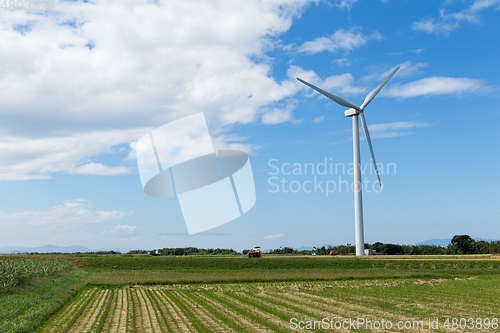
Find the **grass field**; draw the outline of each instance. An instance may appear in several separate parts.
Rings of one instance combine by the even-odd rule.
[[[161,257],[120,255],[108,256],[80,256],[64,256],[77,267],[65,274],[0,297],[0,332],[32,332],[36,326],[40,332],[272,332],[306,331],[300,328],[315,328],[318,332],[361,319],[376,325],[390,321],[394,327],[383,330],[360,325],[356,331],[475,331],[488,325],[490,331],[498,331],[492,318],[500,318],[500,261],[488,257],[434,257],[426,258],[404,257],[392,258],[314,257],[269,257],[261,259],[250,259],[239,257]],[[10,313],[8,325],[2,325],[3,308]],[[61,298],[45,306],[56,289]],[[429,317],[433,323],[438,318],[438,329],[429,329]],[[20,307],[25,312],[20,316],[11,312]],[[414,325],[400,330],[396,327],[400,321],[402,325]],[[72,279],[63,286],[61,279]],[[37,302],[27,302],[36,295]],[[449,330],[444,325],[448,317]],[[44,312],[34,310],[45,307]],[[54,290],[46,289],[51,285]]]
[[[360,279],[387,277],[393,278],[402,277],[444,277],[460,275],[465,271],[472,275],[485,274],[496,274],[500,272],[500,263],[487,257],[477,258],[464,257],[451,259],[377,258],[368,258],[364,259],[349,257],[342,258],[336,257],[269,257],[258,260],[234,257],[188,257],[112,256],[102,257],[95,256],[78,258],[76,264],[89,272],[88,283],[99,285],[160,284],[179,283],[258,282],[270,282],[277,281],[349,279],[362,278]]]

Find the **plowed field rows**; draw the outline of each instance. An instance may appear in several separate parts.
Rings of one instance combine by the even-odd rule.
[[[361,318],[373,321],[390,321],[395,325],[400,321],[409,323],[422,322],[423,326],[418,329],[386,330],[377,329],[376,331],[404,331],[437,332],[428,328],[428,318],[445,317],[499,318],[498,294],[491,294],[491,290],[473,291],[478,279],[423,279],[354,281],[279,283],[202,285],[137,286],[114,288],[97,287],[85,290],[43,327],[40,332],[179,332],[293,332],[291,320],[302,321],[304,328],[308,321],[319,322],[325,317],[330,322],[347,322]],[[462,297],[459,292],[471,288],[470,294]],[[352,329],[336,329],[335,331],[352,331]],[[371,331],[362,327],[359,331]]]

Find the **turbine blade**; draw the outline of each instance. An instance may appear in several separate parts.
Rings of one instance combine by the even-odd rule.
[[[366,96],[365,100],[362,105],[361,107],[363,108],[367,106],[375,97],[384,86],[400,68],[400,66],[396,66],[398,67],[382,82]]]
[[[359,116],[360,114],[361,121],[365,135],[369,148],[374,166],[376,171],[377,176],[380,186],[382,185],[381,182],[377,166],[373,150],[371,142],[371,140],[364,116],[363,112],[360,112]]]
[[[338,104],[345,107],[352,108],[359,110],[359,106],[356,105],[348,101],[337,96],[327,92],[303,80],[299,78],[297,78],[298,81],[310,87],[329,98]]]

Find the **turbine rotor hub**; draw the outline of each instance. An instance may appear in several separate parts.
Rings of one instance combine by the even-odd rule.
[[[355,115],[359,114],[359,111],[353,108],[349,108],[351,109],[346,110],[344,113],[346,117],[351,117]]]

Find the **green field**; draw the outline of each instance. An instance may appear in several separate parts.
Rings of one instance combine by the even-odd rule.
[[[61,274],[17,287],[0,295],[0,332],[29,332],[33,331],[46,332],[250,332],[267,331],[276,332],[305,331],[300,328],[310,328],[314,331],[332,331],[340,325],[356,324],[341,331],[450,331],[474,331],[479,330],[500,331],[496,321],[500,316],[500,261],[485,257],[372,257],[363,259],[350,257],[267,257],[260,259],[249,259],[239,256],[217,257],[160,257],[121,255],[98,256],[63,256],[76,267]],[[429,320],[435,324],[438,319],[438,329],[429,328]],[[390,322],[394,327],[376,328],[383,322],[385,326]],[[49,297],[57,292],[58,299]]]

